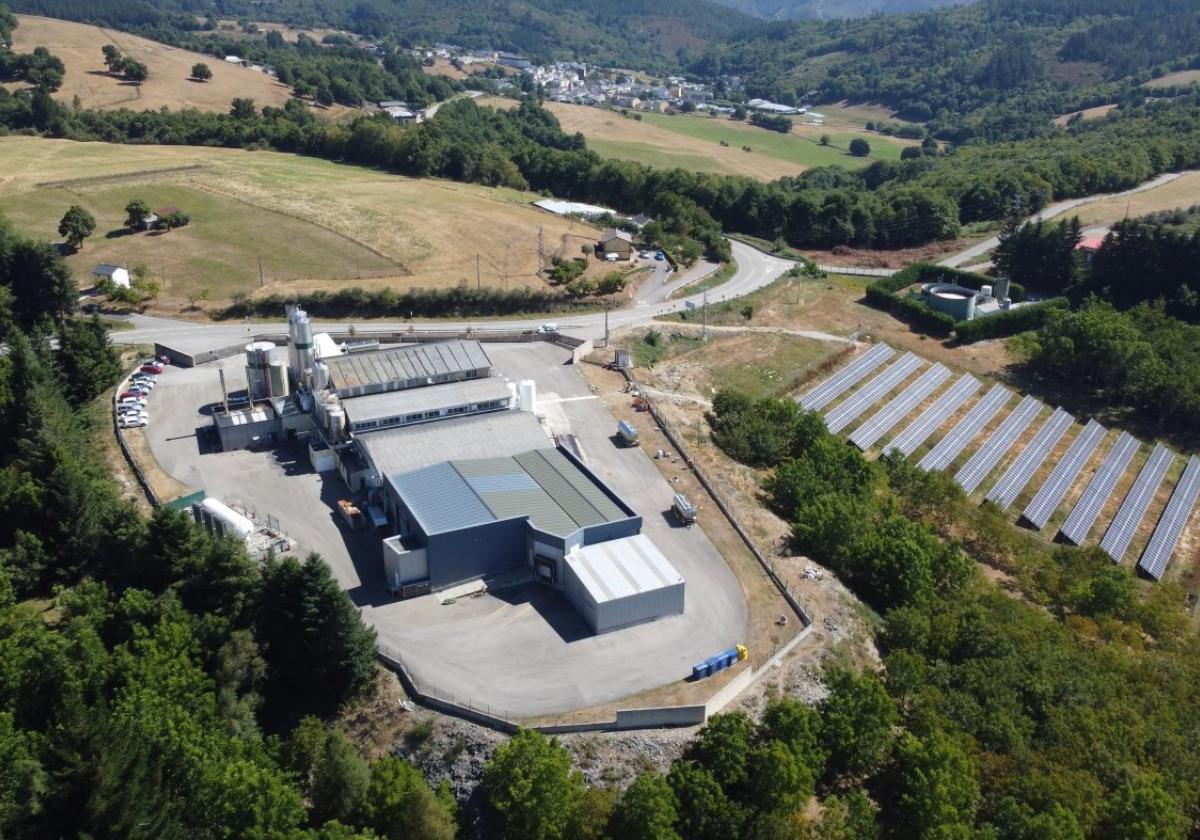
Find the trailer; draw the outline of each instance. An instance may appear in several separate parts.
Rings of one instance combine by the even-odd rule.
[[[339,510],[348,527],[354,530],[366,527],[367,521],[358,507],[351,500],[342,499],[337,502]]]
[[[748,656],[748,650],[743,644],[737,644],[693,666],[691,678],[695,680],[704,679],[732,666],[738,662],[746,660]]]
[[[636,428],[631,424],[624,420],[620,420],[617,425],[617,436],[620,442],[626,446],[636,446],[639,442],[639,434]]]
[[[673,496],[672,509],[682,526],[689,527],[696,521],[697,510],[683,494],[678,493]]]

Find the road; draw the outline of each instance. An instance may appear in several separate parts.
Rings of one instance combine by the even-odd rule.
[[[284,325],[278,320],[262,323],[229,322],[203,323],[139,315],[128,318],[135,329],[111,332],[113,342],[120,344],[162,343],[190,353],[237,343],[252,334],[270,330],[283,331]],[[411,325],[414,329],[463,330],[469,328],[532,329],[553,318],[562,332],[575,337],[588,338],[603,337],[605,314],[601,312],[569,316],[544,316],[534,319],[476,319],[465,321],[412,322],[406,321],[374,321],[354,326],[359,336],[407,330]],[[709,302],[713,303],[746,295],[771,283],[794,265],[791,261],[766,254],[740,242],[731,241],[733,256],[737,263],[737,270],[733,277],[709,293]],[[683,310],[689,301],[698,307],[702,302],[702,294],[666,301],[640,301],[632,307],[608,312],[609,330],[641,325],[663,315]],[[322,321],[313,324],[314,331],[345,332],[347,321]],[[662,288],[669,289],[681,281],[676,281]]]

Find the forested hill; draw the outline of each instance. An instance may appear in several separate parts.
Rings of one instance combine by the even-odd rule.
[[[847,99],[885,103],[912,120],[933,121],[935,130],[959,141],[972,134],[1010,137],[1045,124],[1045,115],[1112,100],[1122,90],[1119,80],[1200,65],[1200,6],[1193,0],[988,0],[984,3],[917,14],[824,23],[776,23],[768,30],[711,47],[691,68],[702,75],[733,74],[745,77],[748,94],[796,103],[812,90],[818,103]],[[983,109],[1000,104],[1000,111],[984,114]]]
[[[893,14],[917,12],[954,5],[965,5],[975,0],[716,0],[722,4],[745,13],[769,20],[807,19],[820,20],[830,20],[860,18],[876,14]]]
[[[487,48],[514,51],[536,60],[573,59],[641,69],[676,68],[718,40],[753,30],[758,20],[706,0],[422,0],[196,0],[15,0],[7,4],[15,11],[104,24],[145,33],[160,25],[193,29],[205,17],[277,21],[299,26],[341,28],[375,38],[390,38],[402,45],[450,42],[469,48]]]

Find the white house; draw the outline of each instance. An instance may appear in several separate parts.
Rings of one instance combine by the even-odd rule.
[[[98,281],[105,279],[111,280],[114,285],[120,288],[130,288],[130,279],[128,271],[123,267],[105,264],[99,264],[93,269],[92,276]]]

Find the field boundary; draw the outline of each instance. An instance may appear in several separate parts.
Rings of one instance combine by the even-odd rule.
[[[134,172],[95,176],[40,182],[35,183],[35,187],[49,189],[70,189],[74,187],[142,179],[148,177],[153,178],[160,175],[165,175],[210,168],[208,164],[197,163],[187,165]]]

